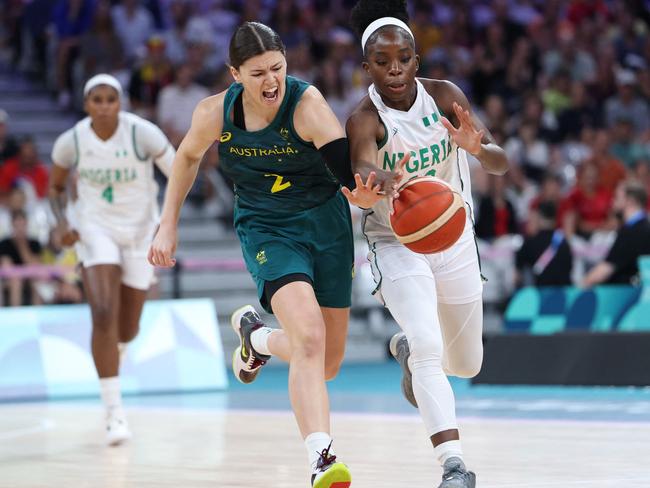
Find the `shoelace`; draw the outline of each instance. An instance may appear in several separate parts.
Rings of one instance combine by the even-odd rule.
[[[322,451],[319,455],[319,458],[316,465],[317,470],[324,471],[327,467],[336,462],[336,455],[330,455],[329,453],[332,443],[331,441],[327,448]]]

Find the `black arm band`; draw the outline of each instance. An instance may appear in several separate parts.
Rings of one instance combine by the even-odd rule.
[[[337,178],[341,185],[346,186],[351,189],[355,187],[354,180],[351,168],[348,139],[344,137],[332,141],[320,147],[318,150],[332,174]]]

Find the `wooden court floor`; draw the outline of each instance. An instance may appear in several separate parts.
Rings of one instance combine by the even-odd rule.
[[[114,449],[102,446],[102,410],[88,403],[56,402],[0,405],[0,488],[191,488],[237,488],[241,487],[308,488],[308,474],[304,448],[290,413],[209,409],[128,407],[128,415],[135,438],[128,444]],[[650,488],[650,423],[631,423],[461,418],[466,461],[478,473],[478,486],[482,488],[539,487]],[[437,488],[441,475],[417,415],[350,414],[334,413],[332,427],[337,454],[351,468],[354,488]]]

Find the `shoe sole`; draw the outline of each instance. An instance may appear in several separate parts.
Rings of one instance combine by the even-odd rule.
[[[234,311],[231,316],[231,326],[236,333],[240,341],[240,345],[233,350],[232,363],[233,376],[242,384],[250,384],[255,380],[257,375],[250,381],[245,381],[235,372],[241,369],[237,364],[237,360],[241,361],[241,349],[244,345],[244,340],[241,333],[240,322],[244,314],[248,312],[255,312],[254,306],[249,305],[245,305]]]
[[[341,463],[334,463],[316,482],[312,488],[349,488],[351,485],[351,475],[349,470],[345,464]]]
[[[403,332],[394,334],[389,343],[389,349],[391,354],[401,367],[403,374],[401,385],[403,395],[413,407],[418,408],[413,392],[412,379],[412,374],[408,368],[408,359],[411,353],[406,357],[405,364],[402,364],[397,357],[397,344],[405,335]]]
[[[129,433],[129,434],[117,437],[112,439],[108,439],[106,442],[107,446],[112,447],[116,447],[121,445],[127,442],[132,438],[132,434]]]

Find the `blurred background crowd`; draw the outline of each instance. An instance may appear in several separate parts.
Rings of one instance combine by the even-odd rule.
[[[543,285],[579,284],[586,271],[606,255],[620,225],[617,187],[631,178],[650,192],[650,1],[635,0],[409,0],[412,27],[421,59],[420,76],[454,81],[466,93],[476,111],[509,156],[511,165],[506,177],[489,177],[474,163],[472,185],[475,201],[476,230],[486,275],[490,280],[485,300],[503,304],[517,287],[541,278],[525,271],[536,263],[525,255],[536,236],[560,230],[567,244],[560,271],[545,277]],[[224,90],[232,82],[227,66],[228,39],[241,21],[257,20],[272,26],[286,43],[289,73],[316,84],[342,122],[366,92],[368,80],[361,67],[361,46],[347,23],[354,0],[4,0],[0,15],[0,60],[9,72],[18,73],[51,91],[57,112],[82,115],[81,87],[88,76],[107,71],[120,79],[126,89],[125,108],[156,122],[177,146],[189,126],[193,108],[204,96]],[[3,265],[71,262],[75,258],[62,250],[46,204],[49,157],[48,144],[38,145],[38,133],[18,137],[12,131],[12,112],[3,108],[0,97],[0,240],[0,261]],[[218,171],[217,151],[210,151],[203,163],[200,177],[190,195],[190,206],[200,218],[228,221],[232,194]],[[67,276],[50,285],[5,287],[4,304],[81,301],[74,276]]]

